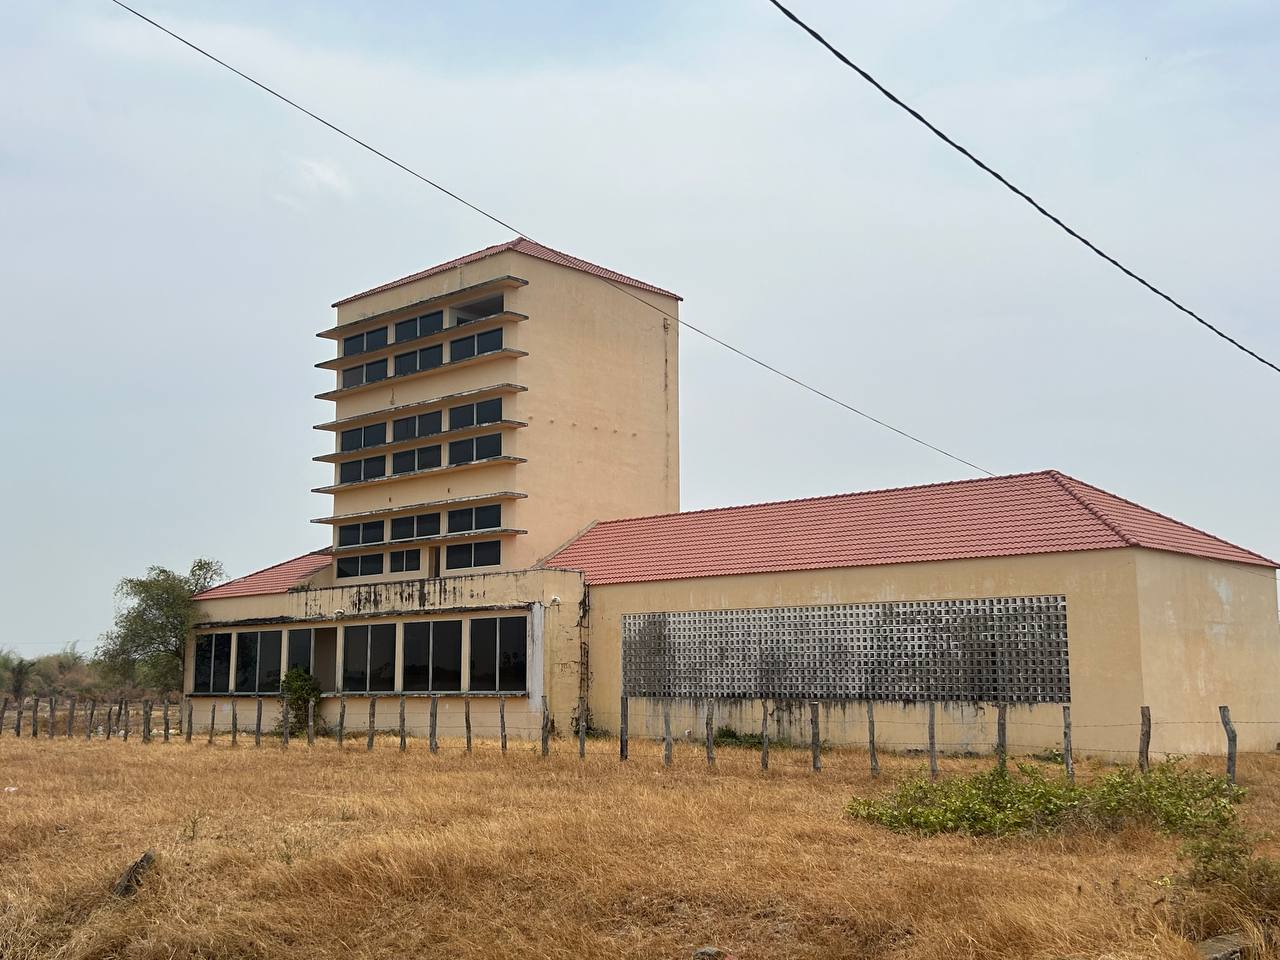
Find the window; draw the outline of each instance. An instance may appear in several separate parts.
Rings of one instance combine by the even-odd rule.
[[[392,551],[390,555],[390,572],[394,573],[401,572],[411,572],[420,570],[420,551],[415,549]]]
[[[336,573],[337,578],[378,575],[383,572],[383,555],[379,553],[342,557],[337,558]]]
[[[444,316],[443,311],[436,311],[424,315],[400,321],[395,324],[396,342],[398,343],[426,336],[444,329]]]
[[[349,483],[378,478],[385,475],[386,458],[382,456],[344,462],[339,465],[339,483]]]
[[[472,508],[465,508],[448,511],[448,533],[464,532],[475,530],[497,528],[501,526],[501,504],[494,504]]]
[[[386,379],[388,375],[388,362],[385,358],[362,365],[343,369],[341,383],[343,388],[351,387]]]
[[[413,450],[402,451],[393,455],[392,462],[392,473],[398,475],[441,466],[441,449],[438,444]]]
[[[434,411],[429,413],[398,419],[393,422],[393,441],[400,441],[423,437],[433,436],[442,432],[442,411]]]
[[[387,335],[388,331],[386,327],[381,327],[367,332],[346,337],[343,340],[342,356],[350,356],[375,350],[387,346]]]
[[[446,568],[453,569],[498,565],[501,563],[500,556],[500,541],[485,541],[481,542],[449,545],[446,552]]]
[[[522,692],[527,688],[526,617],[477,618],[470,621],[470,674],[469,691],[486,691]]]
[[[395,376],[402,376],[438,367],[443,363],[443,346],[438,344],[417,350],[395,355]]]
[[[454,309],[455,325],[460,326],[485,318],[504,311],[504,298],[501,293]]]
[[[449,413],[449,426],[451,430],[497,422],[502,419],[502,401],[500,397],[471,404],[467,404],[450,408]]]
[[[403,691],[461,691],[462,635],[462,622],[458,620],[413,622],[404,624],[403,655]]]
[[[384,540],[384,522],[382,520],[338,526],[338,546],[346,546],[379,543]]]
[[[436,513],[413,516],[398,517],[391,519],[391,537],[392,541],[413,539],[439,535],[440,531],[440,515]]]
[[[281,649],[282,631],[242,632],[237,634],[236,693],[274,693],[281,688]]]
[[[386,422],[342,431],[340,437],[340,452],[347,452],[367,447],[377,446],[386,443]]]
[[[305,671],[313,675],[312,654],[313,630],[309,629],[292,629],[288,631],[286,673],[296,669]]]
[[[454,465],[501,456],[501,434],[493,434],[474,438],[470,438],[449,442],[449,464]]]
[[[454,362],[501,349],[503,345],[503,334],[501,328],[497,328],[450,341],[450,361]]]
[[[195,639],[193,693],[227,693],[230,688],[230,659],[232,643],[232,633],[202,634]]]
[[[350,626],[344,628],[344,657],[342,690],[350,692],[389,692],[395,690],[395,663],[396,629],[395,624],[376,624],[369,626]]]

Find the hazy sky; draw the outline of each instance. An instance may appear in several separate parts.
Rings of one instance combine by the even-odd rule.
[[[1091,256],[934,139],[759,0],[672,2],[273,3],[137,0],[141,8],[551,245],[683,293],[683,316],[856,405],[999,473],[1055,467],[1271,556],[1280,556],[1275,422],[1280,380]],[[313,332],[333,324],[332,300],[508,237],[507,233],[301,117],[103,0],[9,0],[0,10],[0,267],[11,356],[0,384],[8,532],[0,566],[6,645],[33,654],[95,639],[110,624],[118,578],[209,555],[235,576],[326,544],[328,499],[309,493],[330,471],[310,461],[331,438],[311,429],[333,406],[310,398],[333,380],[311,366],[330,354]],[[888,85],[1087,234],[1263,353],[1280,358],[1275,260],[1280,244],[1279,8],[1274,3],[854,2],[795,0],[794,7]],[[682,339],[683,505],[699,507],[962,478],[973,473],[823,402],[686,333]]]

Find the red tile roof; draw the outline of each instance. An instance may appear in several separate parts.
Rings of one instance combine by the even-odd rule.
[[[681,300],[677,294],[609,269],[552,249],[522,237],[518,237],[510,241],[495,245],[378,286],[335,302],[332,306],[338,307],[362,298],[421,280],[448,270],[478,261],[487,257],[511,250],[612,281]]]
[[[1044,553],[1137,546],[1274,568],[1273,561],[1055,471],[1034,473],[601,522],[588,530],[545,561],[547,566],[581,570],[590,584],[601,584]]]
[[[326,550],[309,553],[219,585],[195,595],[195,600],[205,600],[284,593],[301,584],[332,562],[332,554]]]

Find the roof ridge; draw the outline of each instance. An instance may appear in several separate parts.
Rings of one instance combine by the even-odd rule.
[[[332,549],[327,546],[316,550],[309,551],[305,553],[263,568],[245,574],[207,588],[192,596],[197,598],[207,593],[230,586],[253,577],[312,556],[326,555]]]
[[[866,495],[932,489],[1040,476],[1057,472],[1052,470],[1041,470],[938,482],[840,492],[803,497],[702,508],[695,510],[681,510],[655,514],[646,514],[601,520],[595,526],[604,526],[641,520],[691,516],[701,514],[725,512],[763,507],[804,503]]]
[[[1138,540],[1130,535],[1115,521],[1075,490],[1067,481],[1078,482],[1074,479],[1056,470],[1046,471],[1057,485],[1094,517],[1129,546],[1141,546]]]
[[[1052,471],[1071,483],[1105,494],[1133,507],[1223,544],[1247,553],[1268,564],[1274,562],[1269,558],[1250,549],[1234,543],[1214,534],[1122,496],[1066,474],[1062,474],[1057,471]],[[1133,539],[1133,545],[1144,546],[1139,540]]]

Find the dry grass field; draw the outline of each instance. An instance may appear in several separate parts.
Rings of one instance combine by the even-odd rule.
[[[371,755],[358,743],[262,747],[194,744],[0,740],[0,956],[6,958],[361,958],[422,957],[687,958],[703,944],[724,948],[740,958],[869,957],[920,960],[1033,957],[1192,958],[1186,938],[1240,923],[1223,907],[1166,879],[1178,873],[1177,841],[1148,831],[1001,840],[898,835],[842,815],[851,794],[876,794],[922,769],[919,757],[884,757],[885,776],[872,781],[858,751],[832,755],[820,776],[804,771],[805,755],[775,751],[773,769],[761,775],[753,752],[720,749],[718,770],[710,774],[693,746],[680,747],[673,770],[663,771],[655,745],[633,743],[633,760],[619,765],[608,742],[592,741],[592,756],[580,763],[570,742],[557,741],[547,761],[520,743],[505,758],[488,742],[469,757],[452,741],[433,757],[418,740],[401,756],[393,739],[380,739]],[[1252,830],[1280,824],[1280,757],[1242,757],[1241,780],[1252,789],[1242,816]],[[108,890],[123,868],[150,847],[159,858],[134,899],[115,900]],[[979,760],[945,760],[943,775],[979,769]]]

